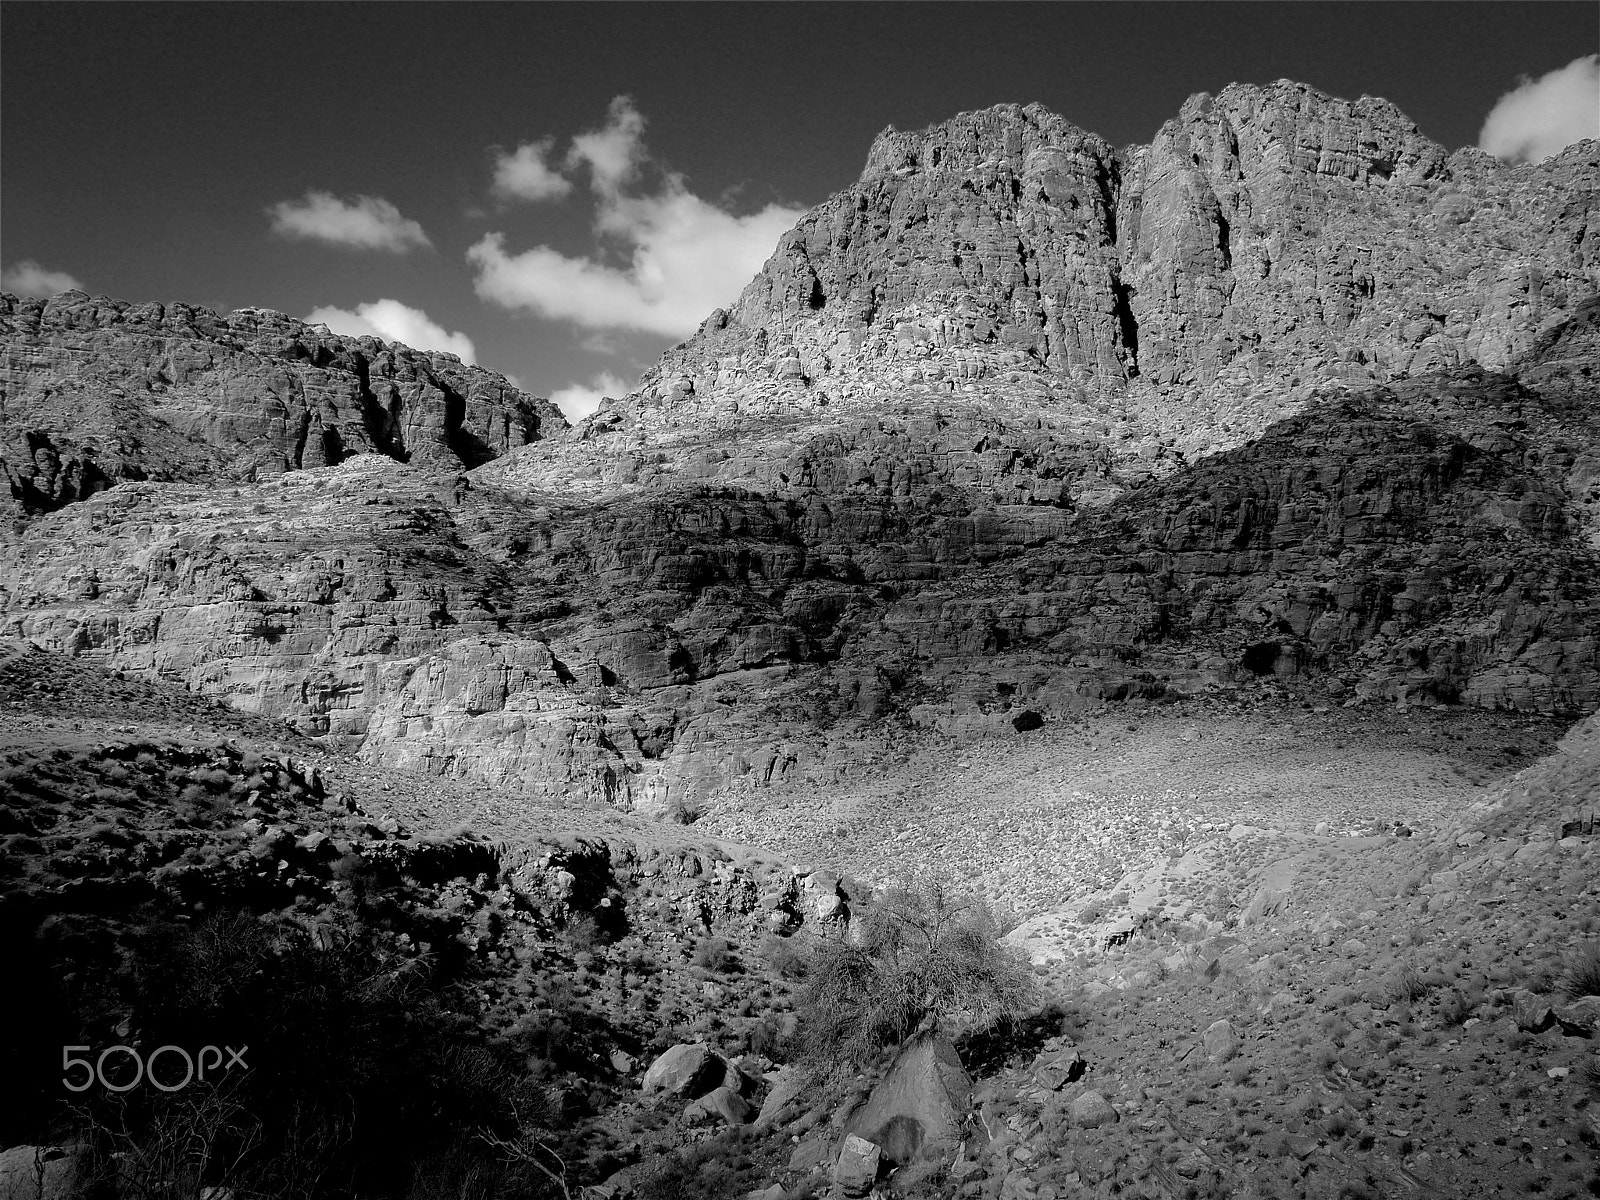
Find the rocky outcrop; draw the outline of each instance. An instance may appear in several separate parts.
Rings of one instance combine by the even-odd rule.
[[[458,470],[474,467],[538,439],[565,432],[565,421],[550,403],[525,395],[496,373],[461,363],[454,355],[420,352],[373,338],[342,337],[264,309],[243,309],[225,315],[189,305],[130,304],[68,291],[46,301],[0,297],[0,468],[5,471],[12,506],[26,512],[49,510],[127,479],[250,482],[292,469],[332,465],[366,451]]]

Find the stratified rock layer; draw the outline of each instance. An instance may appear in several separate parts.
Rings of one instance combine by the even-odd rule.
[[[446,354],[418,352],[373,338],[345,338],[270,311],[250,308],[223,315],[189,305],[131,304],[67,292],[45,301],[0,296],[0,459],[14,508],[40,512],[82,498],[122,480],[252,481],[292,469],[331,465],[364,451],[463,470],[565,429],[565,421],[550,403],[520,393],[502,377]]]
[[[1383,101],[1344,102],[1281,83],[1194,98],[1150,146],[1118,152],[1040,108],[1005,106],[877,140],[860,181],[804,218],[740,298],[572,436],[542,440],[541,411],[483,398],[406,432],[404,455],[357,423],[339,444],[378,450],[319,465],[218,419],[207,445],[236,464],[277,455],[248,487],[132,481],[29,521],[0,552],[0,630],[123,668],[165,675],[396,765],[686,815],[722,794],[845,775],[906,728],[1010,736],[1051,716],[1109,702],[1263,690],[1300,703],[1460,704],[1577,715],[1600,706],[1600,307],[1592,196],[1600,165],[1589,142],[1537,167],[1507,168],[1471,150],[1447,156]],[[50,365],[31,374],[12,339],[26,394],[42,396]],[[432,469],[495,452],[463,481]]]

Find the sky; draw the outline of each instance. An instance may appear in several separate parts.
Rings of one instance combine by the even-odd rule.
[[[0,2],[0,286],[33,295],[72,287],[125,300],[195,303],[223,311],[254,305],[475,360],[579,416],[604,394],[619,395],[715,307],[730,303],[802,212],[856,179],[873,138],[886,127],[919,128],[972,108],[1037,101],[1119,146],[1148,141],[1192,93],[1289,77],[1339,96],[1384,95],[1450,150],[1474,144],[1511,159],[1538,159],[1600,129],[1600,9],[1592,3],[714,3],[92,3]]]

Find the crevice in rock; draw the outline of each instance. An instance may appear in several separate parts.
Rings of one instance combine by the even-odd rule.
[[[1134,287],[1118,279],[1113,282],[1115,309],[1122,344],[1126,351],[1126,363],[1127,373],[1130,378],[1138,375],[1138,321],[1131,305],[1131,298],[1137,292]]]

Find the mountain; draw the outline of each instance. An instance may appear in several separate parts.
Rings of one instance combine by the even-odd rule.
[[[875,142],[861,180],[802,219],[739,299],[578,428],[491,371],[251,310],[0,297],[0,453],[12,505],[0,556],[0,953],[23,986],[4,1054],[18,1069],[0,1107],[0,1194],[454,1195],[777,1198],[888,1193],[905,1197],[1563,1195],[1598,1190],[1600,966],[1594,947],[1600,745],[1600,263],[1592,230],[1600,145],[1521,168],[1430,144],[1391,105],[1283,83],[1192,98],[1149,146],[1117,150],[1039,107],[1002,106]],[[1011,1025],[925,1022],[836,1087],[801,1074],[809,1023],[841,999],[804,986],[818,966],[875,978],[971,964],[911,953],[903,930],[946,922],[992,966],[1028,968],[1037,993]],[[210,1091],[63,1094],[64,1069],[133,1070],[188,1046],[249,1043],[250,1072]]]
[[[549,407],[454,359],[332,336],[272,314],[133,307],[71,295],[8,308],[5,466],[25,518],[1,551],[3,630],[107,665],[164,676],[387,763],[684,816],[787,784],[823,786],[942,736],[1005,736],[1110,703],[1402,703],[1577,715],[1600,705],[1597,350],[1596,144],[1583,142],[1540,166],[1509,167],[1471,149],[1447,155],[1384,100],[1345,101],[1285,82],[1192,98],[1150,145],[1120,151],[1037,106],[1001,106],[875,141],[860,180],[801,219],[736,303],[664,355],[636,389],[568,435]]]
[[[471,468],[541,437],[564,432],[567,424],[552,404],[523,394],[500,375],[462,363],[452,354],[418,352],[372,338],[344,338],[265,309],[244,309],[224,315],[191,305],[129,304],[68,291],[49,300],[0,299],[0,328],[5,356],[0,362],[0,390],[6,404],[0,458],[9,487],[9,505],[25,513],[51,510],[127,480],[250,482],[291,470],[335,465],[354,454],[371,453],[455,469]]]

